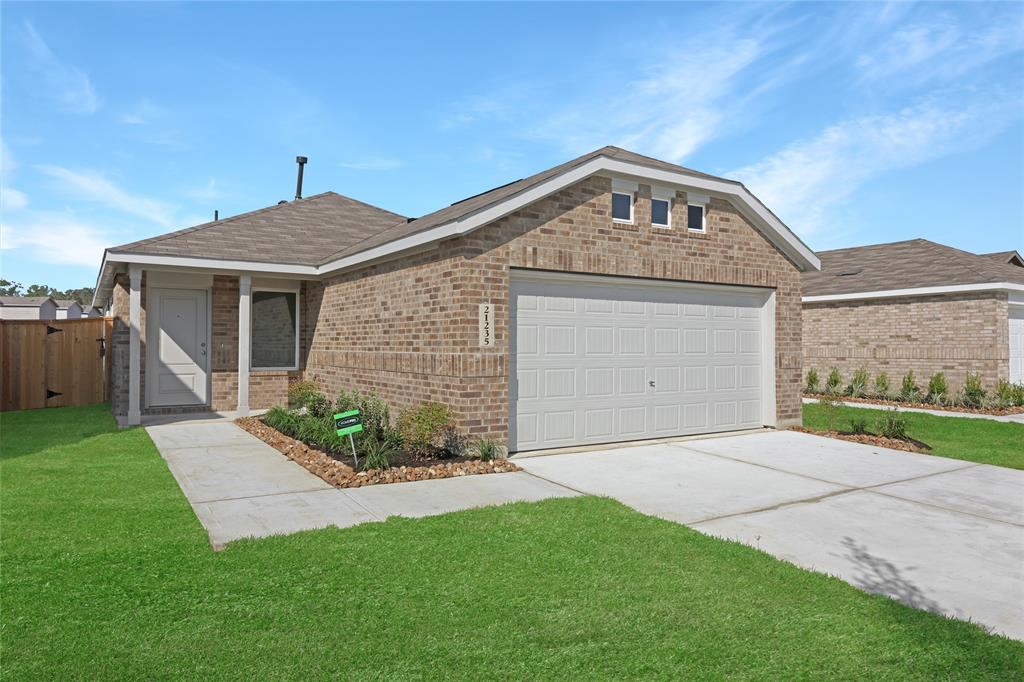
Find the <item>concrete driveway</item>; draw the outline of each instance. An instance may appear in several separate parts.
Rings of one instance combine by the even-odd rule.
[[[755,434],[516,459],[518,465],[535,475],[583,493],[612,497],[644,513],[689,525],[705,533],[742,542],[801,566],[837,576],[867,591],[885,594],[912,606],[980,623],[994,631],[1024,640],[1024,471],[896,451],[793,432],[767,432]]]

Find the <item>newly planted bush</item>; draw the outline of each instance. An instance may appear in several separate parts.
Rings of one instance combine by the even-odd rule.
[[[390,468],[391,464],[395,457],[399,454],[398,450],[386,441],[378,440],[371,438],[367,438],[362,441],[359,448],[363,456],[361,463],[363,470],[375,469],[380,470]]]
[[[394,447],[400,447],[401,441],[391,426],[389,407],[385,401],[372,391],[365,393],[356,390],[351,392],[341,391],[334,408],[338,413],[356,409],[360,411],[364,430],[359,439],[369,439],[388,442]]]
[[[1024,383],[1012,384],[1012,402],[1014,406],[1024,406]]]
[[[869,375],[866,369],[862,367],[857,369],[853,374],[849,388],[850,395],[857,397],[863,397],[866,393],[869,380]]]
[[[827,396],[818,400],[824,415],[828,431],[836,431],[836,422],[839,415],[840,409],[843,405],[842,401]]]
[[[901,385],[900,395],[904,400],[911,401],[917,401],[920,397],[920,389],[917,383],[913,370],[909,370],[903,377]]]
[[[944,402],[949,393],[948,383],[944,373],[940,372],[933,375],[929,381],[927,398],[930,401],[938,404]]]
[[[890,384],[888,375],[885,372],[881,372],[876,378],[874,384],[874,392],[877,396],[882,397],[888,396],[890,389]]]
[[[879,432],[885,437],[897,439],[906,439],[907,435],[906,431],[907,423],[906,419],[900,416],[898,410],[893,409],[880,419],[878,424]]]
[[[813,368],[807,371],[805,391],[809,393],[818,393],[820,390],[820,380],[817,371]]]
[[[963,401],[965,405],[972,407],[979,407],[983,406],[986,392],[981,383],[981,378],[979,373],[968,373],[965,379],[965,383],[963,389]]]
[[[264,423],[282,433],[291,437],[295,437],[298,429],[298,425],[300,418],[297,414],[283,407],[276,406],[268,410],[263,417]]]
[[[851,432],[855,434],[864,434],[868,433],[868,421],[866,418],[859,417],[851,419]]]
[[[336,451],[340,448],[341,440],[336,431],[336,427],[332,418],[317,417],[308,414],[300,417],[297,432],[293,437],[309,445],[321,448],[327,451]]]
[[[827,393],[834,394],[839,394],[842,390],[843,382],[842,377],[837,368],[832,368],[827,379],[825,389]]]
[[[504,448],[496,441],[484,438],[478,441],[476,445],[478,457],[483,461],[491,461],[497,459],[501,459],[505,457]]]
[[[334,413],[333,406],[330,400],[320,393],[318,393],[309,397],[306,402],[306,407],[309,415],[317,419],[322,420],[332,418]]]
[[[1014,405],[1014,388],[1012,384],[1003,379],[999,379],[996,389],[995,395],[1000,407],[1008,407]]]
[[[414,408],[403,413],[399,422],[399,430],[406,448],[411,452],[423,456],[437,456],[444,445],[446,427],[452,426],[453,420],[448,407],[439,403],[423,403]]]
[[[295,409],[304,407],[308,407],[308,402],[316,396],[322,396],[316,383],[312,381],[295,381],[289,384],[287,392],[288,402],[289,407]]]

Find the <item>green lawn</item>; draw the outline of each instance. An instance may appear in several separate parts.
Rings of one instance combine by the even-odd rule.
[[[1006,423],[983,419],[956,417],[944,417],[927,414],[900,411],[903,418],[907,420],[908,435],[929,445],[933,455],[1019,469],[1024,469],[1024,424]],[[852,418],[868,419],[869,431],[878,433],[877,422],[887,411],[883,409],[871,409],[843,406],[838,409],[834,426],[839,430],[849,430]],[[825,410],[818,403],[804,404],[804,426],[820,430],[829,428]]]
[[[861,592],[839,580],[804,571],[744,546],[711,539],[674,523],[645,517],[607,499],[583,498],[517,505],[232,544],[216,554],[179,489],[143,430],[116,431],[105,406],[6,414],[2,416],[2,678],[7,679],[160,679],[453,678],[820,678],[1019,679],[1024,673],[1024,644]]]

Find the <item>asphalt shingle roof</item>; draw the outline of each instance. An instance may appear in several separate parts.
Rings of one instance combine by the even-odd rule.
[[[35,297],[13,296],[0,296],[0,305],[8,306],[37,307],[51,298],[46,296]]]
[[[279,204],[112,248],[111,252],[312,265],[319,264],[326,255],[371,236],[399,222],[405,224],[404,216],[331,192],[326,192],[306,198]]]
[[[112,248],[110,252],[283,263],[316,266],[351,255],[457,220],[510,198],[546,180],[602,156],[650,167],[738,184],[734,182],[610,146],[600,149],[523,179],[492,189],[413,220],[332,192],[280,204]]]
[[[844,294],[926,287],[1007,282],[1024,284],[1024,269],[984,255],[974,254],[923,239],[818,252],[822,270],[805,272],[802,276],[803,296]]]

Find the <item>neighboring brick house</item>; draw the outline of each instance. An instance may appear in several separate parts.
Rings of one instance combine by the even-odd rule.
[[[1024,383],[1024,265],[1016,251],[977,255],[918,238],[914,240],[820,252],[822,270],[803,274],[803,351],[805,371],[813,367],[821,375],[836,366],[847,381],[855,369],[864,367],[874,376],[885,371],[894,386],[908,370],[913,370],[919,383],[924,385],[932,374],[943,371],[953,388],[961,387],[968,372],[977,372],[990,389],[1001,379]]]
[[[414,220],[329,192],[107,250],[93,303],[108,303],[114,319],[113,376],[114,413],[136,424],[144,413],[192,408],[247,411],[285,402],[287,382],[300,376],[317,382],[332,396],[342,389],[375,390],[398,411],[428,400],[448,403],[464,430],[508,442],[513,450],[793,424],[800,421],[801,354],[800,273],[818,267],[816,255],[738,182],[718,178],[609,146],[525,179],[491,190]]]

